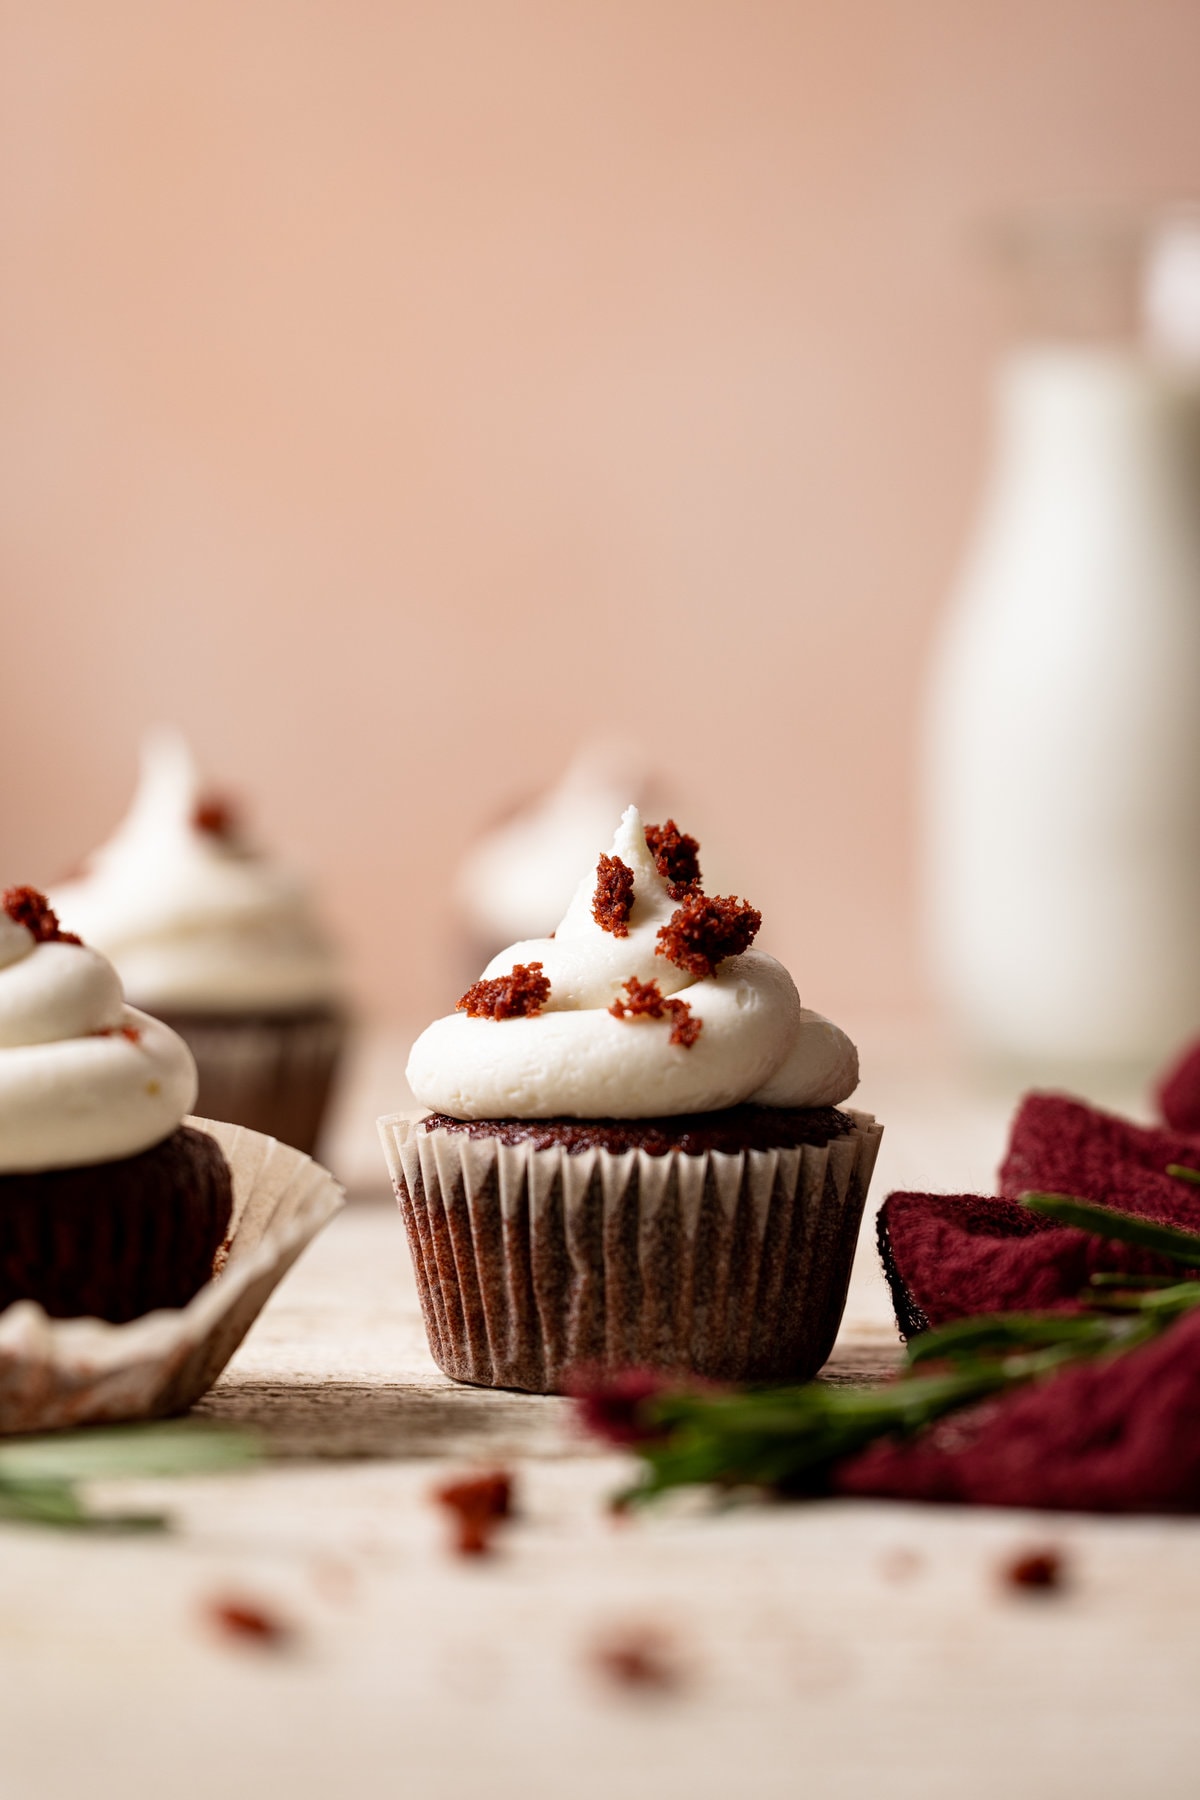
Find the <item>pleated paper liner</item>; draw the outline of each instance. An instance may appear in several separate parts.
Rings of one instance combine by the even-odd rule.
[[[19,1301],[0,1314],[0,1434],[29,1432],[163,1417],[185,1411],[215,1383],[272,1293],[310,1241],[344,1205],[344,1192],[329,1172],[287,1144],[235,1125],[192,1117],[184,1122],[212,1135],[224,1151],[232,1174],[233,1208],[227,1257],[220,1272],[183,1309],[155,1311],[121,1326],[89,1318],[53,1320],[33,1301]]]
[[[219,1015],[154,1006],[147,1008],[185,1038],[196,1060],[199,1078],[198,1111],[277,1138],[311,1155],[316,1148],[349,1031],[348,1016],[336,1007],[320,1007],[292,1014]]]
[[[443,1130],[419,1131],[420,1113],[400,1113],[380,1120],[384,1149],[408,1235],[431,1353],[444,1372],[463,1383],[562,1392],[576,1371],[640,1367],[723,1380],[803,1380],[815,1373],[831,1351],[843,1310],[858,1230],[883,1128],[868,1114],[852,1113],[854,1131],[819,1147],[653,1156],[642,1150],[569,1152]]]

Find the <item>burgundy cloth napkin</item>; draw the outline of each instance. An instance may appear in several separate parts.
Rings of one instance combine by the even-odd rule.
[[[913,1440],[882,1440],[834,1469],[832,1487],[839,1494],[941,1502],[1117,1512],[1171,1512],[1200,1510],[1200,1316],[1191,1315],[1147,1346],[1110,1361],[1082,1363],[1041,1384],[966,1413],[951,1415]]]
[[[1001,1198],[893,1193],[878,1215],[880,1248],[901,1331],[905,1336],[980,1312],[1079,1308],[1089,1275],[1099,1269],[1179,1274],[1178,1264],[1056,1224],[1020,1208],[1015,1198],[1028,1190],[1067,1194],[1200,1232],[1200,1188],[1164,1172],[1173,1163],[1200,1168],[1200,1049],[1199,1045],[1169,1071],[1158,1092],[1168,1127],[1143,1128],[1065,1097],[1034,1093],[1018,1109],[1000,1176]],[[1200,1317],[1193,1314],[1145,1347],[1124,1356],[1080,1364],[1036,1385],[948,1418],[912,1440],[880,1441],[834,1470],[834,1492],[947,1502],[1113,1511],[1200,1511]]]
[[[1188,1047],[1176,1061],[1169,1066],[1159,1081],[1156,1095],[1161,1115],[1167,1126],[1174,1130],[1200,1134],[1200,1042]]]
[[[1090,1234],[1059,1226],[1017,1205],[1015,1196],[1031,1190],[1071,1195],[1200,1232],[1200,1189],[1164,1173],[1169,1163],[1200,1167],[1200,1137],[1161,1128],[1142,1128],[1063,1096],[1033,1094],[1018,1109],[1000,1176],[1002,1198],[896,1193],[885,1200],[878,1219],[880,1250],[903,1336],[984,1311],[1075,1309],[1090,1274],[1101,1269],[1169,1273],[1174,1265],[1149,1253],[1102,1242]]]

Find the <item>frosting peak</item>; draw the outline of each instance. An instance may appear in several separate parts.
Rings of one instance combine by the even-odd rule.
[[[749,942],[758,926],[758,913],[738,901],[713,899],[667,878],[650,844],[663,841],[631,805],[622,816],[607,857],[598,857],[582,878],[558,928],[550,937],[520,942],[493,959],[476,989],[537,968],[539,1004],[525,1013],[457,1013],[432,1024],[414,1044],[407,1074],[413,1092],[424,1105],[458,1118],[645,1117],[711,1111],[746,1102],[784,1106],[837,1105],[857,1086],[857,1055],[839,1028],[802,1007],[790,975],[774,958],[754,950],[729,951]]]
[[[0,1173],[72,1167],[132,1156],[169,1136],[193,1105],[197,1086],[195,1064],[184,1042],[164,1024],[125,1006],[118,974],[104,957],[54,928],[54,915],[34,889],[8,890],[0,904]]]
[[[176,731],[157,730],[144,740],[140,783],[129,812],[107,843],[92,855],[82,876],[56,889],[51,897],[62,919],[114,960],[127,990],[148,1006],[218,1011],[245,1008],[284,1011],[330,1000],[336,992],[336,970],[329,947],[312,918],[304,886],[292,875],[248,848],[227,801],[204,791],[186,743]]]

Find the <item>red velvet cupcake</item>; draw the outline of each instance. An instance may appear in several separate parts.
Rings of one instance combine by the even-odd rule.
[[[518,944],[492,962],[450,1016],[434,1023],[415,1044],[407,1077],[426,1114],[386,1117],[380,1127],[414,1260],[431,1349],[442,1369],[461,1381],[560,1392],[580,1368],[641,1366],[720,1379],[805,1379],[830,1353],[841,1314],[880,1129],[869,1116],[840,1109],[857,1084],[857,1052],[838,1027],[803,1008],[787,970],[751,946],[761,918],[742,900],[703,893],[695,842],[672,824],[646,828],[630,807],[609,853],[597,858],[552,937]]]
[[[233,1194],[226,1160],[212,1138],[183,1124],[197,1092],[195,1066],[186,1045],[165,1024],[125,1005],[119,979],[107,960],[62,930],[43,896],[28,888],[9,889],[0,902],[0,1311],[18,1300],[35,1300],[53,1317],[88,1315],[120,1323],[159,1307],[183,1307],[210,1278],[230,1221]]]

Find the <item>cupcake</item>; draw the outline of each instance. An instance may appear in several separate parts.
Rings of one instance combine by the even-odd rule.
[[[181,1123],[196,1099],[196,1068],[186,1044],[161,1021],[126,1005],[117,973],[105,958],[62,929],[44,897],[31,888],[13,888],[0,896],[0,1312],[18,1300],[34,1300],[52,1317],[92,1316],[119,1324],[154,1309],[182,1307],[208,1282],[230,1223],[232,1201],[230,1171],[214,1139]]]
[[[51,902],[64,923],[112,959],[134,1004],[172,1026],[190,1045],[199,1070],[198,1112],[271,1135],[309,1153],[315,1146],[345,1034],[336,963],[301,882],[253,849],[229,800],[204,790],[184,741],[175,733],[160,730],[145,741],[140,785],[132,807],[112,838],[91,856],[80,876],[51,891]]]
[[[588,869],[555,932],[498,955],[448,1016],[433,1023],[413,1045],[407,1080],[424,1111],[381,1120],[384,1145],[411,1247],[431,1351],[444,1372],[461,1381],[547,1392],[565,1390],[581,1372],[634,1367],[727,1380],[806,1380],[828,1357],[839,1323],[880,1128],[868,1115],[842,1109],[858,1083],[857,1051],[835,1024],[802,1007],[789,973],[773,958],[751,948],[761,916],[743,901],[702,892],[696,842],[673,825],[646,827],[629,807],[609,851]]]

